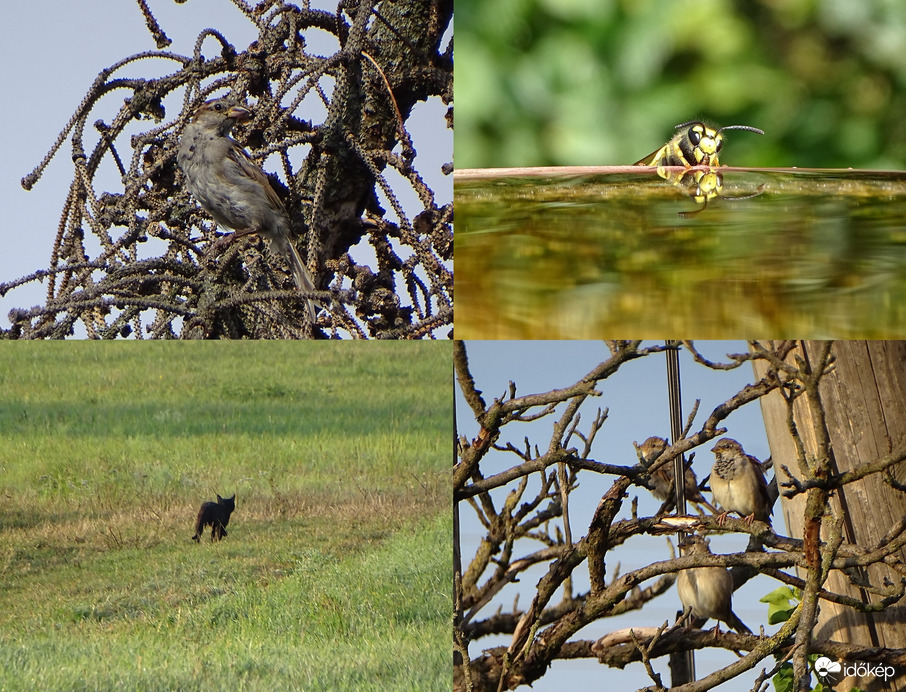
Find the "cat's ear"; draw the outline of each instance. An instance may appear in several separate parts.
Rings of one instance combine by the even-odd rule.
[[[235,492],[234,495],[230,498],[227,499],[229,500],[235,500]]]
[[[218,502],[222,502],[223,500],[219,494],[217,494],[217,498]]]

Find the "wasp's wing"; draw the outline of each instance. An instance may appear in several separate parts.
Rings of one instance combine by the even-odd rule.
[[[636,166],[657,166],[667,155],[667,145],[665,145],[633,164]]]

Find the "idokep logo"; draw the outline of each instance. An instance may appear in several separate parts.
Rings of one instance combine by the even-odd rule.
[[[881,664],[875,664],[862,662],[842,664],[823,656],[814,661],[814,668],[815,672],[822,682],[834,681],[839,678],[852,676],[863,677],[873,676],[887,681],[895,675],[894,667]]]
[[[842,665],[838,662],[822,656],[817,659],[814,663],[814,670],[823,683],[829,680],[833,681],[842,670]]]

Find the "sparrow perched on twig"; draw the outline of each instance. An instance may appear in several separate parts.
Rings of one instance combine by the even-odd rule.
[[[772,505],[765,477],[761,466],[757,459],[745,453],[740,443],[731,438],[723,438],[716,443],[712,450],[716,457],[710,477],[710,485],[714,499],[724,510],[717,520],[722,523],[730,511],[738,512],[750,526],[755,519],[771,524]]]
[[[675,478],[673,461],[662,465],[650,474],[653,495],[658,499],[666,503],[675,503]],[[717,510],[709,503],[705,499],[699,490],[696,476],[690,466],[686,466],[684,474],[685,499],[696,506],[703,505],[716,514]],[[646,464],[651,464],[667,449],[668,443],[664,438],[653,436],[646,439],[639,447]]]
[[[733,578],[725,567],[700,567],[682,570],[678,573],[676,583],[680,599],[685,609],[691,608],[693,617],[708,619],[713,618],[719,621],[714,630],[719,630],[719,622],[722,621],[737,632],[751,634],[751,630],[744,624],[732,610],[731,605],[733,589]],[[712,554],[704,538],[692,535],[687,537],[685,546],[687,554]]]
[[[315,291],[315,284],[291,240],[289,219],[284,205],[270,184],[265,174],[230,135],[234,124],[251,120],[251,112],[245,107],[225,98],[207,101],[198,108],[180,138],[177,161],[185,176],[188,189],[201,205],[219,225],[234,231],[233,238],[248,234],[257,233],[267,238],[275,249],[285,257],[290,266],[295,284],[300,291]],[[310,321],[315,322],[317,302],[307,300]]]

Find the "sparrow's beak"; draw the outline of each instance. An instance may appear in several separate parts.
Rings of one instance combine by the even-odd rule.
[[[248,122],[250,120],[252,115],[250,110],[241,106],[231,106],[226,116],[233,119],[240,123]]]

